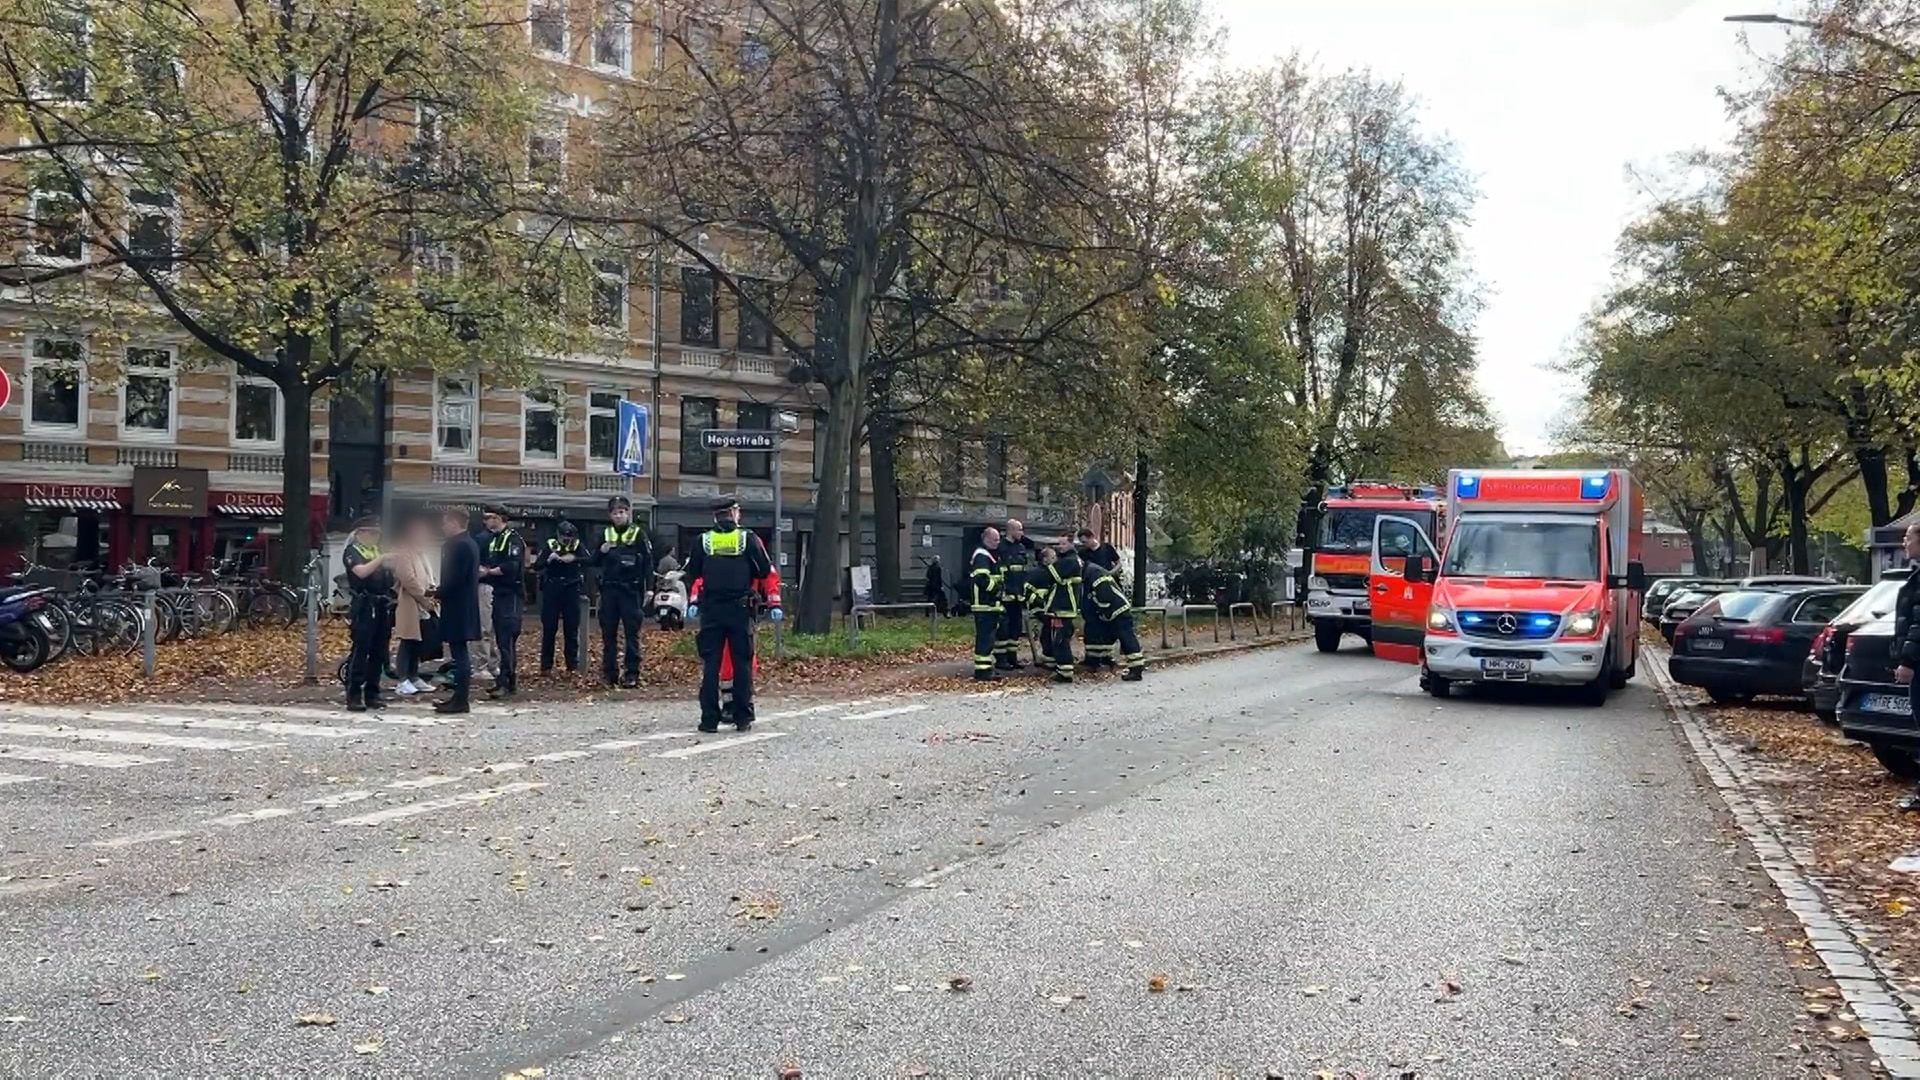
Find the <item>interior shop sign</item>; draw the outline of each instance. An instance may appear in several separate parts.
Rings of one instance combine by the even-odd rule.
[[[29,483],[24,485],[24,497],[29,499],[109,502],[119,500],[123,489],[109,485],[63,484],[47,484]]]

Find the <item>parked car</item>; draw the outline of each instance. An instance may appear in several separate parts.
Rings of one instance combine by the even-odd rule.
[[[1706,579],[1684,577],[1662,578],[1651,583],[1644,596],[1641,617],[1645,623],[1657,625],[1666,603],[1681,590]]]
[[[1845,658],[1849,638],[1855,630],[1892,613],[1897,592],[1911,571],[1903,567],[1887,570],[1880,579],[1838,616],[1816,637],[1807,659],[1805,681],[1812,710],[1824,720],[1833,723],[1839,694],[1838,680]]]
[[[1739,579],[1735,584],[1741,588],[1747,588],[1777,586],[1788,586],[1806,584],[1838,584],[1835,578],[1803,575],[1774,575],[1770,576],[1758,576]]]
[[[1676,592],[1662,610],[1658,624],[1661,635],[1670,645],[1674,639],[1674,630],[1680,622],[1693,614],[1713,597],[1736,590],[1737,586],[1731,582],[1712,581],[1696,583]]]
[[[1677,626],[1669,669],[1676,682],[1705,689],[1715,702],[1739,702],[1763,695],[1805,698],[1804,663],[1814,641],[1830,621],[1866,591],[1862,586],[1802,586],[1787,588],[1742,590],[1716,596]]]
[[[1836,717],[1845,736],[1868,745],[1885,769],[1901,779],[1920,779],[1920,725],[1911,712],[1908,688],[1894,682],[1892,649],[1894,616],[1890,613],[1855,629],[1846,641],[1844,662],[1837,684]]]

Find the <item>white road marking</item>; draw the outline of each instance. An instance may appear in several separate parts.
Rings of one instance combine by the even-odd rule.
[[[90,846],[101,848],[121,848],[156,842],[180,839],[191,835],[188,830],[165,830],[161,831],[138,834],[93,842]]]
[[[22,774],[0,774],[0,786],[23,783],[43,779],[42,776]]]
[[[642,737],[642,741],[652,742],[661,741],[673,741],[696,737],[701,733],[692,730],[684,731],[654,733]]]
[[[52,890],[60,887],[63,883],[58,880],[42,880],[36,879],[16,882],[0,883],[0,896],[10,896]]]
[[[579,759],[593,756],[593,750],[566,750],[537,755],[529,759],[530,762],[554,762]]]
[[[199,736],[186,736],[123,731],[70,728],[11,722],[0,722],[0,736],[51,738],[79,741],[238,752],[270,747],[272,743],[253,743]]]
[[[352,790],[305,801],[303,805],[323,809],[333,809],[361,801],[373,797],[374,792],[362,790]]]
[[[392,782],[386,787],[402,790],[411,790],[428,788],[447,784],[463,782],[465,778],[455,776],[431,774],[422,777]]]
[[[372,730],[338,727],[314,723],[291,723],[152,713],[137,713],[114,710],[95,710],[37,706],[17,712],[25,719],[89,722],[257,733],[284,736],[337,739],[376,734]],[[170,706],[157,706],[164,710]]]
[[[526,763],[519,761],[506,761],[487,765],[472,767],[467,770],[470,774],[497,774],[521,770],[526,767]]]
[[[735,737],[657,753],[653,757],[665,759],[680,759],[786,736],[787,732],[755,732]]]
[[[58,765],[116,769],[164,763],[170,759],[97,751],[0,744],[0,760],[19,760],[49,763]]]
[[[639,739],[632,740],[615,740],[594,744],[590,748],[597,751],[618,751],[632,748],[641,745],[643,740]],[[647,738],[654,738],[658,736],[651,736]]]
[[[920,711],[929,708],[929,704],[921,703],[850,715],[840,718],[847,720],[869,720],[882,718]]]
[[[507,795],[537,790],[545,787],[543,783],[519,782],[497,787],[389,808],[363,815],[336,820],[333,824],[341,826],[375,826],[389,822],[458,807],[466,804],[481,803]]]
[[[928,889],[933,887],[942,879],[966,867],[971,860],[964,860],[935,870],[906,883],[904,887],[912,889]]]
[[[459,716],[407,715],[398,710],[373,713],[351,713],[341,710],[269,705],[255,706],[210,703],[169,707],[195,713],[203,712],[250,717],[277,715],[296,719],[355,724],[379,724],[416,727],[440,726],[461,723],[465,719]]]
[[[802,709],[769,714],[761,718],[768,720],[784,719],[807,716],[882,703],[890,698],[873,698],[823,705]]]
[[[206,823],[208,826],[226,828],[293,815],[297,812],[290,808],[280,807],[271,807],[235,813],[216,818]]]

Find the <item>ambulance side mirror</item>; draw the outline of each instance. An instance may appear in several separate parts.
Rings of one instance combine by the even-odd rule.
[[[1628,562],[1625,575],[1613,575],[1608,583],[1610,588],[1623,588],[1631,591],[1644,593],[1649,584],[1643,562]]]

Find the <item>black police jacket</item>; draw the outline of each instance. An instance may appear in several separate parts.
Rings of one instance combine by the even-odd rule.
[[[355,568],[371,562],[381,554],[378,548],[364,547],[356,542],[349,544],[343,556],[343,566],[346,570],[347,587],[351,598],[361,602],[394,601],[396,582],[391,571],[384,566],[364,578],[352,572]]]
[[[498,568],[499,573],[487,575],[480,580],[497,591],[506,590],[518,593],[523,581],[525,568],[525,546],[517,532],[510,528],[488,536],[482,547],[482,567]]]
[[[1894,609],[1895,622],[1893,644],[1896,662],[1920,670],[1920,568],[1916,568],[1917,572],[1910,574],[1899,588]]]
[[[570,588],[578,586],[583,578],[585,565],[590,560],[586,546],[577,538],[554,538],[547,540],[538,557],[537,567],[539,571],[541,584],[544,589]],[[559,557],[571,555],[574,561],[565,561]]]
[[[772,572],[771,560],[764,545],[755,533],[735,527],[710,529],[692,549],[687,565],[691,603],[710,604],[745,601],[753,592],[755,584],[767,578]]]
[[[628,589],[639,589],[649,584],[653,573],[654,557],[645,527],[631,522],[627,527],[605,526],[594,546],[594,557],[602,587],[618,587]],[[602,544],[610,545],[606,551],[599,551]]]

